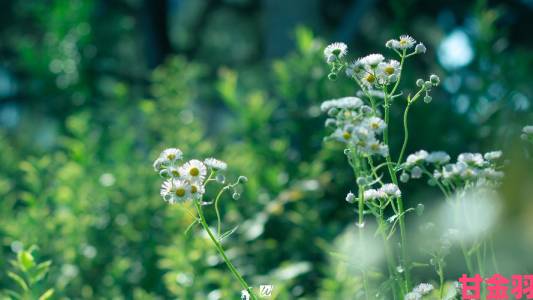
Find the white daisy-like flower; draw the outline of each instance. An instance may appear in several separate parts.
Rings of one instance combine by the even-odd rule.
[[[332,56],[336,57],[341,58],[347,54],[347,48],[348,48],[346,44],[341,42],[336,42],[327,46],[324,50],[324,55],[326,59],[328,59]]]
[[[492,168],[487,168],[481,171],[482,175],[482,176],[490,180],[500,180],[504,177],[504,173],[502,171],[498,171]]]
[[[492,151],[484,154],[484,159],[491,161],[498,160],[502,155],[502,151]]]
[[[397,40],[393,40],[392,44],[392,48],[394,48],[400,50],[409,49],[413,47],[416,43],[416,40],[410,36],[408,35],[403,35]]]
[[[387,195],[391,197],[401,197],[401,192],[397,185],[396,185],[392,183],[388,183],[388,184],[383,185],[379,190]]]
[[[360,75],[365,69],[364,64],[361,59],[356,59],[347,65],[345,72],[348,77],[352,77]]]
[[[400,64],[398,61],[391,59],[391,60],[384,62],[382,62],[378,64],[377,75],[380,80],[384,84],[395,82],[398,78],[400,74],[401,70],[400,69]]]
[[[359,98],[357,97],[343,97],[341,98],[333,99],[325,101],[321,104],[321,111],[326,112],[333,108],[344,109],[354,109],[358,108],[363,105],[363,101]]]
[[[369,117],[371,118],[366,118],[363,122],[364,126],[375,132],[381,132],[386,128],[386,124],[381,118],[377,117]]]
[[[418,293],[414,292],[411,292],[409,293],[404,296],[404,300],[420,300],[422,299],[422,295]]]
[[[462,162],[468,165],[481,166],[485,165],[485,161],[480,153],[462,153],[458,156],[457,160],[458,162]]]
[[[205,165],[201,161],[194,159],[189,161],[182,166],[179,171],[182,177],[183,178],[192,182],[203,182],[207,173],[207,169]]]
[[[205,193],[205,186],[202,184],[198,182],[194,182],[194,181],[190,183],[190,187],[189,190],[191,198],[197,200],[201,199],[202,197]]]
[[[480,170],[470,167],[468,167],[466,168],[460,172],[460,176],[461,178],[466,180],[470,180],[474,179],[478,177],[480,173]]]
[[[429,153],[425,159],[426,162],[436,164],[444,164],[450,161],[450,157],[446,152],[442,151],[436,151]]]
[[[373,68],[377,67],[379,63],[383,62],[384,58],[383,55],[379,54],[370,54],[366,56],[362,58],[361,57],[361,62],[371,68]]]
[[[432,285],[428,283],[421,283],[413,289],[413,292],[423,295],[429,294],[434,288],[433,285]]]
[[[166,171],[167,171],[168,176],[175,178],[179,178],[181,175],[178,167],[173,166],[169,166],[171,167],[168,167]]]
[[[165,181],[162,185],[160,193],[164,200],[172,204],[185,201],[190,199],[190,187],[185,181],[178,179],[173,178]]]
[[[365,201],[369,201],[386,198],[386,194],[383,192],[379,190],[373,189],[367,189],[369,190],[365,190],[363,194],[364,198]]]
[[[371,88],[373,86],[378,83],[378,79],[376,75],[374,73],[366,71],[363,75],[362,73],[360,80],[361,79],[362,84],[366,86],[367,88]]]
[[[183,154],[181,150],[177,148],[167,148],[169,149],[165,149],[160,155],[160,158],[162,158],[166,161],[163,161],[163,165],[166,164],[172,164],[182,159],[183,158]]]
[[[227,163],[217,159],[213,158],[208,158],[204,160],[204,164],[208,167],[216,171],[223,171],[227,169]]]
[[[364,144],[366,144],[363,148],[363,152],[367,154],[368,155],[373,155],[375,154],[380,155],[384,157],[388,156],[389,152],[388,146],[380,143],[379,141],[374,139],[371,139]]]
[[[406,166],[410,167],[418,163],[423,161],[427,158],[428,154],[428,152],[424,150],[420,150],[410,155],[409,155],[406,160]]]
[[[531,135],[533,134],[533,125],[526,125],[528,126],[523,127],[522,131],[524,134]]]
[[[338,128],[331,134],[331,138],[340,142],[348,143],[349,142],[353,140],[353,132],[351,131],[346,127],[344,128]]]

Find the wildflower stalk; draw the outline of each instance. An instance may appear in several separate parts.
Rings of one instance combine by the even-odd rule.
[[[204,216],[203,211],[200,204],[198,200],[194,200],[194,204],[200,218],[200,222],[202,226],[214,244],[216,249],[222,257],[227,266],[231,272],[241,285],[250,295],[253,300],[257,300],[257,298],[249,286],[228,258],[222,246],[213,234],[208,225]]]
[[[359,244],[360,249],[362,249],[363,245],[363,241],[364,219],[364,189],[360,187],[359,190],[359,198],[358,217],[359,239],[360,243]],[[367,276],[366,277],[366,272],[363,267],[362,273],[362,277],[365,294],[365,298],[368,300],[368,293],[369,295]]]
[[[403,119],[404,135],[404,139],[399,157],[397,161],[397,164],[401,164],[403,160],[403,157],[405,152],[409,137],[408,122],[408,115],[410,106],[412,102],[408,101],[404,113]]]
[[[407,243],[406,236],[406,230],[405,226],[403,201],[401,196],[397,197],[398,219],[400,227],[401,253],[401,263],[403,264],[405,281],[405,286],[406,290],[411,290],[410,275],[410,268],[408,265],[407,251],[406,247]],[[389,145],[388,135],[389,121],[390,107],[389,96],[386,92],[384,102],[385,100],[384,107],[385,113],[384,120],[387,126],[384,130],[383,136],[384,144]],[[393,166],[390,155],[387,155],[386,158],[389,174],[393,183],[398,185],[398,180],[395,172]]]

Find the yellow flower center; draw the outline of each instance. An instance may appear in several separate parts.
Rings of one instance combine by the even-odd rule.
[[[344,139],[348,140],[351,136],[351,133],[346,131],[342,133],[344,134],[342,135]]]
[[[200,172],[198,168],[194,167],[190,169],[189,172],[191,176],[198,176]]]
[[[395,71],[394,67],[390,66],[388,66],[384,68],[385,73],[389,74],[387,75],[392,75],[394,72]]]
[[[177,188],[175,192],[175,193],[178,197],[182,197],[184,196],[186,192],[184,188]]]
[[[371,147],[372,150],[375,151],[379,150],[379,145],[377,144],[372,144]]]
[[[376,79],[374,75],[373,74],[369,74],[366,76],[366,80],[370,83],[373,83],[375,80]]]
[[[191,188],[191,193],[195,194],[195,192],[196,194],[198,190],[196,186],[192,185]]]
[[[172,175],[175,177],[179,177],[180,176],[179,171],[174,169],[174,170],[171,171]]]
[[[379,124],[374,122],[375,123],[371,123],[372,130],[373,129],[378,129],[379,128]]]
[[[177,156],[173,153],[169,154],[168,153],[167,158],[170,160],[174,160],[176,157]]]

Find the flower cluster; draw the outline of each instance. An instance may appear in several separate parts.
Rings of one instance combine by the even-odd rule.
[[[397,185],[390,183],[382,185],[379,189],[368,189],[364,191],[364,199],[368,201],[383,199],[392,198],[397,198],[401,197],[401,192]]]
[[[521,136],[522,140],[531,142],[532,144],[533,142],[533,125],[528,125],[524,127],[523,127]]]
[[[400,178],[404,183],[411,178],[421,178],[424,172],[435,179],[445,183],[476,182],[481,180],[488,182],[497,182],[503,178],[503,172],[498,170],[497,161],[502,157],[502,151],[496,151],[488,152],[483,155],[480,153],[463,153],[458,156],[456,163],[449,163],[450,157],[446,152],[438,151],[429,153],[425,150],[421,150],[409,155],[403,165],[404,172]],[[433,173],[428,172],[431,167],[433,169]]]
[[[422,297],[428,294],[434,289],[433,285],[432,285],[428,283],[421,283],[412,290],[412,291],[405,295],[404,299],[407,300],[418,300],[422,299]]]
[[[379,88],[396,82],[399,78],[401,70],[400,62],[394,59],[386,60],[382,54],[370,54],[366,56],[358,59],[348,64],[347,64],[345,72],[347,76],[355,79],[362,83],[366,87],[370,89],[374,87]]]
[[[353,148],[356,152],[366,156],[379,155],[386,157],[388,154],[388,146],[380,142],[377,137],[385,129],[386,125],[384,121],[379,117],[373,114],[372,109],[364,104],[360,98],[354,97],[346,97],[338,99],[329,100],[322,103],[321,108],[322,112],[327,112],[330,117],[326,121],[326,127],[334,127],[334,132],[328,137],[347,144],[349,148]]]
[[[162,152],[153,165],[154,169],[161,177],[165,178],[161,188],[160,193],[164,200],[172,204],[189,200],[197,200],[201,199],[205,192],[205,185],[208,174],[208,169],[213,174],[219,171],[224,171],[227,167],[226,163],[213,158],[209,158],[203,161],[193,159],[183,163],[183,154],[181,150],[177,148],[168,148]]]

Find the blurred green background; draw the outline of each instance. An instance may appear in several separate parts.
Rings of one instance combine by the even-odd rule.
[[[346,41],[354,57],[373,52],[387,53],[383,43],[406,32],[427,45],[428,52],[408,63],[404,82],[412,86],[416,79],[435,72],[444,80],[430,105],[416,105],[412,110],[410,152],[420,149],[445,150],[453,155],[463,152],[502,149],[508,161],[502,192],[503,207],[495,228],[500,262],[509,273],[533,273],[533,222],[533,181],[531,147],[519,139],[521,127],[533,123],[532,0],[486,1],[260,0],[48,0],[3,1],[0,13],[0,272],[0,289],[14,287],[4,273],[11,268],[8,262],[20,248],[38,245],[37,258],[54,262],[43,286],[56,288],[55,299],[238,299],[240,288],[198,227],[189,236],[183,233],[193,219],[179,206],[167,206],[159,196],[160,180],[152,170],[152,162],[165,147],[180,147],[188,158],[213,156],[229,162],[229,176],[245,175],[250,179],[240,200],[225,197],[221,205],[227,229],[239,224],[238,232],[225,242],[229,256],[253,285],[273,283],[278,299],[352,299],[360,281],[331,255],[354,226],[354,213],[343,198],[355,185],[340,145],[321,142],[325,132],[318,105],[325,99],[355,94],[355,85],[348,80],[328,81],[322,51],[327,42]],[[422,201],[428,209],[442,201],[435,190],[419,181],[402,186],[411,207]],[[399,108],[394,109],[391,129],[393,153],[397,152],[402,138]],[[448,280],[455,280],[464,269],[459,258],[447,268]],[[416,271],[416,280],[430,281],[436,278],[431,268]],[[412,239],[416,237],[417,221],[408,221]],[[413,242],[413,256],[427,260]],[[208,209],[208,218],[213,221],[214,213]]]

